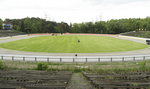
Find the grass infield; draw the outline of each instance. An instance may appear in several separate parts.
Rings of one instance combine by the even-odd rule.
[[[20,40],[11,42],[5,43],[0,44],[0,47],[3,48],[15,50],[22,51],[39,52],[57,53],[100,53],[115,52],[119,52],[135,50],[142,49],[149,47],[148,45],[134,42],[126,40],[119,39],[111,37],[103,36],[92,36],[74,35],[65,35],[61,36],[47,36],[35,37],[27,39]]]

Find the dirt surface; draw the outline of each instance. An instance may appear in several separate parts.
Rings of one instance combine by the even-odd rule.
[[[102,36],[116,36],[113,34],[92,34],[86,33],[88,34],[84,33],[85,34],[81,33],[62,33],[64,34],[56,33],[46,33],[40,34],[41,33],[37,34],[30,34],[31,36],[36,35],[53,35],[51,34],[56,35],[89,35]]]
[[[71,80],[66,89],[96,89],[94,88],[93,87],[87,79],[86,81],[86,78],[80,73],[74,73],[72,76]]]

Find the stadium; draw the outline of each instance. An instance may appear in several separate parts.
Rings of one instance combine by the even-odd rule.
[[[20,1],[16,0],[0,0],[0,70],[0,89],[150,89],[150,23],[149,0],[35,0],[24,0]]]
[[[11,30],[0,30],[1,34],[0,43],[0,49],[1,65],[1,69],[10,69],[14,71],[6,71],[8,72],[1,71],[1,74],[9,76],[10,73],[11,78],[15,77],[11,75],[16,75],[22,78],[18,78],[20,81],[25,80],[26,82],[20,83],[24,85],[26,89],[33,88],[33,87],[33,84],[30,84],[26,81],[28,74],[31,76],[29,81],[34,80],[38,78],[40,81],[47,82],[42,79],[47,77],[46,75],[55,78],[55,81],[50,78],[49,79],[46,86],[42,86],[39,82],[34,88],[42,88],[49,87],[49,89],[64,89],[70,86],[72,80],[72,76],[74,76],[75,80],[86,81],[91,81],[93,75],[96,78],[103,75],[99,74],[95,75],[95,73],[88,70],[94,71],[100,73],[106,73],[105,77],[107,76],[115,78],[116,74],[110,74],[111,72],[115,72],[119,71],[121,72],[125,71],[127,76],[130,75],[128,78],[138,79],[140,75],[136,74],[136,78],[132,76],[127,71],[131,71],[134,73],[142,73],[140,72],[135,72],[140,70],[143,71],[147,70],[149,64],[150,54],[149,46],[147,42],[150,38],[145,38],[130,36],[122,34],[105,34],[71,33],[48,33],[28,34],[9,29]],[[116,88],[120,88],[120,86],[115,86],[116,83],[120,85],[123,84],[117,82],[113,83],[113,87],[111,82],[109,86],[105,86],[95,82],[101,80],[94,79],[91,84],[87,83],[89,88],[96,84],[95,88],[102,89],[98,87],[111,88],[109,89]],[[13,88],[17,88],[22,85],[14,86],[17,82],[13,83],[15,84],[9,83],[4,84],[6,85],[1,85],[1,87],[9,88],[9,87]],[[133,86],[132,84],[128,86],[123,85],[123,88],[131,88],[147,87],[148,85]],[[61,82],[62,78],[60,74],[66,75]],[[77,78],[83,76],[88,80],[82,79]],[[36,70],[46,70],[50,72],[43,71],[34,71]],[[16,79],[6,80],[9,82]],[[70,84],[65,84],[62,82],[67,82]],[[127,64],[128,68],[124,68]],[[5,78],[5,76],[1,76],[1,78]],[[33,71],[29,71],[30,69],[35,70]],[[132,80],[125,79],[129,81],[134,81]],[[113,66],[111,68],[106,66]],[[23,74],[20,72],[23,70]],[[58,71],[55,74],[54,71]],[[143,75],[146,72],[142,72]],[[113,79],[109,81],[115,81]],[[55,83],[59,81],[59,84]],[[22,77],[24,74],[25,78]],[[38,76],[39,77],[35,77],[35,75]],[[120,75],[123,77],[125,75]],[[147,64],[147,67],[144,65]],[[44,74],[45,76],[41,76]],[[134,34],[137,32],[133,32],[134,33]],[[142,82],[145,84],[147,83]],[[136,68],[139,67],[139,69]],[[37,64],[37,69],[36,67]],[[107,80],[109,79],[104,79]],[[103,82],[106,83],[108,82]]]

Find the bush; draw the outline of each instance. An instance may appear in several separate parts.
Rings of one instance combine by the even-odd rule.
[[[37,70],[48,70],[48,64],[46,63],[38,63],[37,66]]]
[[[0,70],[1,70],[5,69],[5,65],[4,65],[3,61],[0,61]]]
[[[147,66],[146,65],[146,61],[142,61],[141,63],[140,61],[140,70],[143,71],[145,70]]]

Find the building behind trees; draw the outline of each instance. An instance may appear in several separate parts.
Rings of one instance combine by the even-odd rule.
[[[11,24],[5,24],[5,23],[2,25],[3,27],[2,26],[3,30],[12,30],[13,29],[13,25]]]

